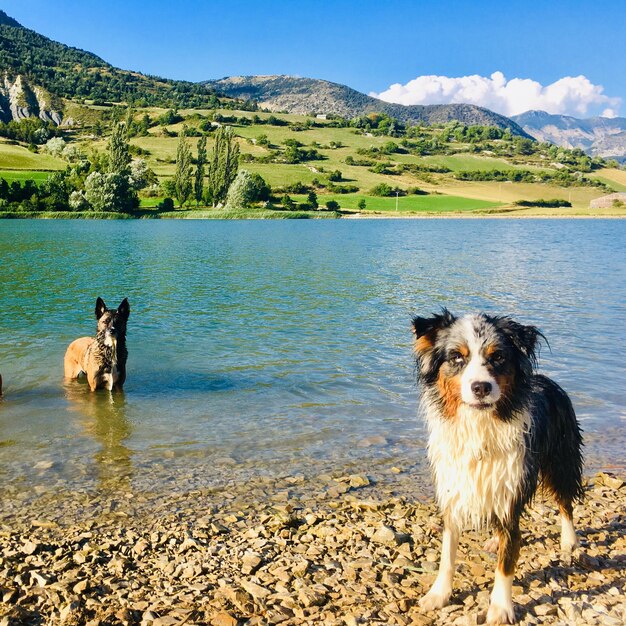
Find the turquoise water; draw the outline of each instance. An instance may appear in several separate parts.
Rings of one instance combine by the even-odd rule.
[[[242,222],[196,221],[0,221],[0,363],[5,395],[0,404],[0,476],[5,483],[38,488],[83,488],[118,480],[151,490],[172,485],[219,485],[256,476],[311,475],[338,468],[367,472],[377,465],[397,465],[410,474],[425,475],[424,428],[418,414],[409,319],[445,306],[458,313],[479,310],[508,315],[540,327],[551,344],[541,350],[540,367],[569,391],[586,433],[588,468],[624,466],[626,399],[624,345],[626,322],[626,221],[596,220],[491,220],[251,221]],[[66,347],[75,338],[94,332],[93,308],[99,295],[112,307],[128,296],[132,308],[128,328],[128,374],[124,394],[90,393],[84,382],[63,382],[62,360]]]

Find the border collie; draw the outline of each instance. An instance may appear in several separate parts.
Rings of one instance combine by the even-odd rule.
[[[437,500],[444,522],[441,560],[437,577],[431,589],[419,602],[423,610],[435,610],[447,606],[451,595],[456,553],[460,532],[467,527],[478,528],[493,527],[497,543],[497,565],[486,623],[513,624],[515,619],[512,597],[512,583],[521,541],[519,526],[520,516],[540,485],[553,495],[560,510],[561,524],[561,547],[567,559],[578,544],[572,520],[573,502],[582,499],[582,435],[571,402],[566,393],[551,379],[535,373],[537,341],[544,337],[537,328],[520,324],[509,318],[476,314],[457,318],[444,308],[440,315],[413,318],[418,375],[422,390],[422,403],[429,431],[428,454],[436,487]]]

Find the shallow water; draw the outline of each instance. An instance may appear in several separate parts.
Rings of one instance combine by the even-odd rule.
[[[39,490],[64,488],[85,489],[116,483],[146,489],[221,485],[261,476],[310,475],[343,467],[366,472],[379,465],[398,466],[417,475],[425,474],[424,428],[418,414],[410,329],[410,317],[447,307],[456,313],[483,310],[538,325],[551,343],[541,351],[540,368],[569,391],[585,431],[588,468],[624,467],[626,400],[624,345],[626,321],[626,221],[604,220],[443,220],[217,222],[213,221],[0,221],[0,366],[6,395],[0,402],[0,478],[6,483]],[[128,296],[130,303],[128,377],[123,394],[90,393],[84,382],[63,382],[62,358],[69,341],[95,331],[94,304],[99,295],[112,307]]]

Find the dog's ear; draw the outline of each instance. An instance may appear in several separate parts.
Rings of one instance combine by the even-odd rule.
[[[418,356],[422,358],[432,351],[436,341],[437,334],[442,330],[452,325],[456,319],[447,309],[443,308],[441,314],[435,314],[431,317],[427,318],[423,317],[415,317],[412,321],[412,330],[415,337],[415,351]]]
[[[130,308],[129,303],[127,298],[124,298],[124,299],[120,304],[118,308],[118,312],[124,319],[128,319],[128,318],[130,314]]]
[[[497,318],[497,325],[509,339],[515,348],[519,350],[530,359],[534,365],[536,362],[536,351],[540,337],[547,342],[547,339],[535,326],[523,325],[507,317]]]
[[[107,310],[107,308],[105,302],[99,297],[98,297],[96,302],[95,309],[95,316],[98,321]]]

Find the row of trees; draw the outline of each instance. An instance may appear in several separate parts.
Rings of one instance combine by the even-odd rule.
[[[0,183],[0,206],[4,209],[27,211],[97,211],[130,212],[139,207],[138,192],[145,187],[156,182],[156,177],[143,159],[132,159],[124,124],[115,124],[105,154],[96,153],[88,160],[78,149],[68,150],[71,145],[65,145],[61,138],[51,138],[46,146],[49,152],[59,154],[71,162],[66,169],[50,175],[44,183],[38,185],[29,179],[22,184],[15,182],[9,185],[4,179]]]
[[[198,140],[194,167],[194,159],[184,130],[180,132],[176,161],[176,170],[173,178],[164,182],[163,187],[166,194],[176,198],[181,207],[194,200],[197,206],[204,204],[214,206],[226,206],[230,208],[242,208],[258,201],[269,201],[271,196],[271,188],[260,175],[246,170],[239,170],[239,145],[236,141],[232,127],[220,127],[215,135],[215,142],[212,151],[208,154],[206,136],[201,136]]]
[[[53,123],[44,121],[36,117],[30,117],[19,121],[13,120],[6,123],[0,121],[0,136],[16,141],[23,142],[32,145],[39,145],[44,144],[52,137],[57,135],[59,131]]]
[[[54,173],[43,183],[38,185],[32,180],[10,183],[0,178],[0,209],[28,211],[63,211],[132,212],[139,207],[138,191],[148,186],[156,187],[158,180],[143,159],[132,158],[125,123],[118,122],[114,126],[105,153],[94,153],[89,159],[73,144],[67,144],[61,137],[50,139],[45,146],[46,151],[69,162],[66,170]],[[181,208],[194,200],[197,206],[203,204],[215,206],[244,207],[254,202],[271,200],[271,189],[261,176],[244,170],[239,171],[239,146],[231,127],[220,127],[216,133],[214,147],[208,152],[206,136],[200,136],[197,145],[197,152],[194,159],[184,128],[179,137],[174,177],[163,182],[162,189],[167,197],[176,199]],[[167,198],[163,206],[173,208],[173,202]]]
[[[548,183],[552,183],[561,186],[588,186],[604,188],[609,191],[609,187],[599,180],[586,177],[578,173],[573,173],[565,169],[555,171],[539,170],[511,169],[503,170],[493,169],[495,170],[466,170],[460,171],[455,174],[455,178],[466,181],[486,181],[509,182]]]
[[[166,195],[176,198],[181,207],[194,199],[197,205],[204,204],[215,206],[225,204],[228,192],[237,175],[239,164],[239,145],[235,140],[235,136],[232,127],[220,127],[216,133],[214,147],[210,154],[207,153],[207,141],[206,136],[202,136],[198,139],[194,170],[194,159],[186,135],[185,128],[181,131],[177,148],[175,176],[163,183],[163,189]]]

